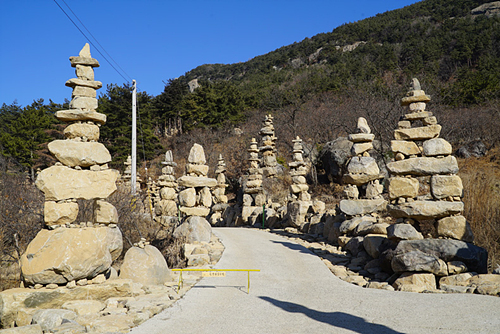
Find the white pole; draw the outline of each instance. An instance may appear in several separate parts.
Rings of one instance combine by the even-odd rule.
[[[133,85],[132,104],[132,154],[131,158],[132,162],[131,169],[131,194],[134,195],[136,194],[136,182],[137,178],[136,163],[136,92],[137,94],[136,85],[136,81],[132,80]]]

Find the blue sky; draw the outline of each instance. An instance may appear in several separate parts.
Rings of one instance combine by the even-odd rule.
[[[164,0],[12,0],[2,2],[0,13],[0,103],[11,104],[16,100],[22,107],[40,98],[60,103],[71,97],[71,89],[64,85],[65,81],[76,76],[70,65],[69,56],[76,56],[87,41],[56,4],[56,1],[88,35],[68,8],[65,2],[110,55],[127,74],[138,82],[138,89],[155,96],[163,91],[163,81],[177,77],[202,64],[243,62],[255,57],[323,32],[329,32],[343,23],[353,22],[417,2],[413,0],[353,0],[349,1],[319,0],[300,1],[294,0],[204,0],[178,1]],[[101,67],[95,69],[95,78],[105,85],[112,83],[122,85],[125,81],[91,45],[91,55],[100,62]]]

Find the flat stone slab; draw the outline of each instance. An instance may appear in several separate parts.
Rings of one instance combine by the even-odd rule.
[[[417,112],[406,114],[403,117],[404,120],[419,120],[434,116],[432,112],[424,111],[420,111],[422,112]]]
[[[387,164],[387,168],[391,173],[399,175],[403,174],[422,175],[447,174],[457,174],[459,169],[456,158],[453,156],[448,156],[443,158],[421,157],[405,159],[404,160],[391,162]]]
[[[359,133],[357,134],[349,134],[348,139],[349,140],[355,143],[358,142],[371,142],[374,140],[375,136],[374,134]]]
[[[426,95],[420,95],[418,96],[410,96],[402,98],[401,102],[401,106],[405,106],[411,104],[411,103],[422,102],[428,102],[431,100],[430,96]]]
[[[389,211],[394,218],[406,217],[418,219],[431,218],[439,218],[460,213],[464,210],[464,206],[463,202],[434,201],[415,201],[397,205],[389,205],[388,207]]]
[[[70,59],[71,65],[72,67],[76,67],[76,65],[82,65],[94,67],[98,67],[100,66],[98,61],[97,60],[93,58],[76,56],[72,56],[68,59]]]
[[[94,165],[99,165],[107,163],[111,161],[111,156],[108,150],[102,143],[94,142],[81,142],[69,140],[56,140],[49,143],[48,146],[49,151],[62,163],[67,166],[73,167],[76,166],[86,167]]]
[[[372,200],[364,199],[358,200],[342,200],[340,203],[340,210],[346,214],[351,216],[358,215],[368,214],[374,212],[381,211],[385,209],[387,205],[387,201],[383,199],[376,199]]]
[[[407,129],[398,129],[394,131],[394,135],[396,140],[422,140],[435,138],[439,136],[441,130],[441,126],[437,124],[432,125]]]
[[[179,186],[188,187],[215,187],[217,184],[217,180],[212,178],[202,177],[188,176],[186,175],[179,178],[178,181]]]
[[[360,174],[344,174],[342,178],[344,183],[348,184],[352,184],[358,186],[360,186],[366,184],[371,181],[384,178],[383,174],[374,175]]]
[[[84,170],[77,170],[64,166],[52,166],[40,172],[35,184],[45,195],[45,199],[55,201],[70,199],[95,199],[97,198],[104,199],[108,197],[116,191],[116,181],[119,175],[117,170],[110,169],[98,171]]]
[[[94,81],[84,80],[76,78],[71,78],[73,79],[69,79],[65,84],[66,86],[71,87],[79,86],[88,87],[95,89],[100,89],[102,86],[102,82],[98,81]]]
[[[71,109],[69,110],[62,110],[56,112],[56,118],[64,122],[81,121],[91,121],[96,122],[102,124],[106,124],[106,115],[104,114],[93,111],[86,111],[75,109]]]

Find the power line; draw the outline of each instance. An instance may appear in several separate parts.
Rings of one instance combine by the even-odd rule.
[[[93,35],[79,18],[64,0],[62,0],[62,1],[71,12],[74,16],[80,23],[83,27],[95,41],[101,48],[109,57],[122,72],[131,80],[133,79],[127,74],[127,73],[112,57],[106,50],[99,42],[95,36],[93,36]]]
[[[113,65],[102,53],[87,36],[78,26],[66,12],[59,4],[56,0],[53,1],[57,4],[57,5],[63,12],[74,25],[82,34],[88,41],[98,52],[114,70],[115,70],[128,84],[129,80],[125,78],[125,76],[116,69]]]

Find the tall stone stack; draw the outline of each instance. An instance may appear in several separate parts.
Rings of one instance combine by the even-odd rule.
[[[260,162],[258,144],[255,138],[252,138],[249,149],[247,150],[249,153],[249,159],[248,159],[250,166],[248,170],[248,176],[243,188],[243,196],[242,219],[244,223],[248,223],[249,218],[255,210],[262,210],[262,205],[266,204],[266,197],[262,188],[263,169],[259,165]]]
[[[180,211],[187,216],[196,216],[205,217],[209,214],[212,203],[211,189],[217,185],[217,180],[212,178],[207,178],[209,167],[206,163],[204,151],[202,146],[198,144],[194,144],[190,151],[187,164],[186,165],[186,175],[182,176],[178,181],[179,186],[183,188],[183,190],[179,192]]]
[[[227,186],[225,174],[226,170],[226,165],[221,153],[219,154],[217,167],[215,172],[217,183],[213,191],[213,200],[214,204],[212,207],[212,213],[210,219],[210,224],[215,225],[218,223],[222,223],[222,213],[227,207],[228,198],[225,194],[225,190]]]
[[[91,279],[109,270],[111,263],[120,255],[122,248],[122,237],[120,231],[116,226],[118,219],[117,209],[105,199],[116,191],[116,181],[119,175],[118,171],[109,169],[107,164],[111,161],[111,156],[104,145],[97,142],[99,138],[99,126],[106,122],[106,115],[96,112],[97,105],[96,90],[102,86],[101,82],[94,80],[93,67],[98,67],[99,63],[91,57],[88,43],[80,52],[79,57],[70,57],[71,66],[76,68],[77,78],[68,80],[65,85],[74,88],[69,110],[57,111],[56,118],[69,124],[64,130],[65,140],[55,140],[48,144],[48,148],[58,161],[55,165],[39,172],[35,185],[45,194],[44,214],[45,228],[41,230],[30,244],[21,259],[21,265],[25,283],[29,285],[42,284],[64,284],[76,281]],[[76,221],[79,210],[78,200],[88,200],[93,202],[93,214],[92,221]]]
[[[125,185],[126,187],[130,187],[131,185],[132,171],[131,164],[132,166],[132,159],[129,155],[124,163],[125,167],[124,173],[119,180],[119,183]],[[140,192],[140,184],[141,180],[138,174],[136,174],[136,190]]]
[[[350,134],[348,138],[353,144],[351,151],[351,157],[346,168],[347,172],[343,178],[344,184],[344,198],[340,203],[340,210],[345,214],[346,219],[339,227],[339,244],[347,249],[356,256],[360,249],[365,249],[369,255],[377,259],[379,255],[377,248],[386,237],[387,224],[379,221],[379,214],[387,207],[387,201],[382,197],[383,187],[378,180],[383,178],[376,161],[368,152],[373,146],[374,135],[369,127],[365,118],[359,117],[357,123],[356,133]]]
[[[161,162],[164,166],[162,169],[162,174],[159,178],[158,186],[160,187],[159,193],[160,197],[158,201],[155,205],[155,214],[162,224],[166,226],[171,224],[176,221],[178,213],[177,203],[178,203],[177,184],[175,176],[175,167],[178,165],[173,160],[172,150],[168,150],[165,155],[165,160]]]
[[[264,177],[274,178],[277,174],[276,146],[275,141],[276,143],[277,138],[275,134],[273,122],[273,117],[270,115],[266,115],[265,119],[263,122],[263,126],[260,130],[259,134],[261,137],[261,146],[259,147],[259,151],[262,157],[261,165],[262,167]]]
[[[432,113],[425,110],[426,104],[431,99],[421,88],[417,79],[413,79],[411,89],[402,100],[400,105],[409,107],[410,113],[404,115],[398,124],[398,128],[394,133],[395,140],[391,141],[391,148],[395,156],[395,160],[387,165],[391,175],[390,182],[388,187],[391,204],[389,208],[391,214],[396,217],[412,219],[410,221],[430,220],[434,221],[436,232],[439,237],[470,241],[474,238],[463,214],[464,205],[461,199],[463,192],[462,182],[458,174],[458,166],[456,158],[451,155],[452,147],[444,138],[439,138],[441,127]]]

